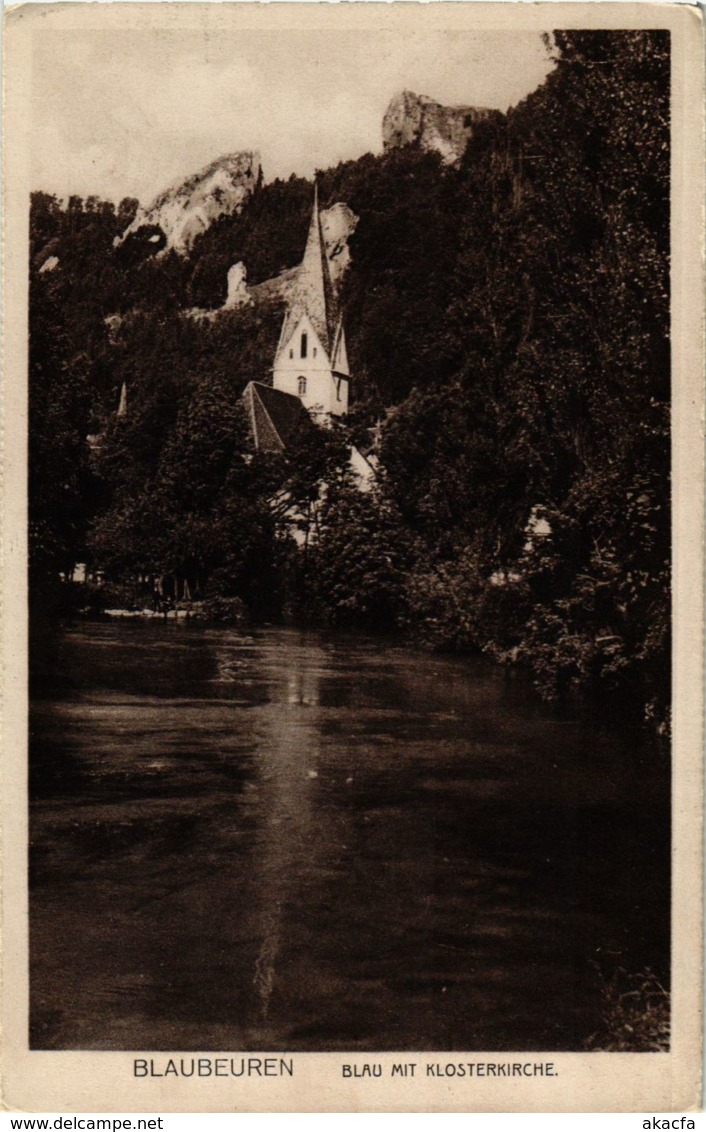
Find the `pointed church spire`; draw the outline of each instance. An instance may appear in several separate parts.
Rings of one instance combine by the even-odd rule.
[[[288,310],[283,327],[280,342],[286,342],[304,313],[308,315],[325,350],[331,352],[336,328],[333,290],[320,220],[318,201],[318,185],[315,180],[313,206],[305,250],[290,297]]]
[[[272,369],[272,389],[299,401],[317,422],[324,424],[348,412],[349,375],[342,321],[337,310],[319,212],[318,186],[315,181],[312,212],[303,257],[289,290],[286,311]]]

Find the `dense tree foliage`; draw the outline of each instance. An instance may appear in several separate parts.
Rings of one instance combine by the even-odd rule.
[[[479,125],[458,168],[412,147],[341,164],[318,175],[321,206],[343,199],[359,217],[342,292],[356,400],[346,428],[301,436],[282,457],[252,456],[239,398],[248,379],[265,377],[282,317],[276,299],[201,321],[186,312],[223,304],[228,266],[242,259],[254,284],[297,265],[304,245],[312,198],[311,184],[299,178],[259,186],[238,216],[225,217],[197,239],[188,257],[164,252],[147,236],[113,245],[134,215],[137,202],[68,201],[35,194],[32,204],[31,414],[33,561],[50,573],[88,555],[116,578],[161,573],[187,579],[191,590],[238,597],[258,616],[317,614],[336,624],[366,624],[402,629],[437,647],[480,650],[529,666],[543,695],[555,699],[574,687],[618,694],[664,726],[669,687],[669,42],[667,32],[554,32],[555,68],[541,87],[507,115],[494,114]],[[347,471],[347,444],[377,422],[380,468],[376,491],[361,496]],[[122,383],[128,390],[128,414],[115,417]],[[91,457],[83,439],[99,434],[101,449]]]
[[[453,305],[444,324],[454,378],[410,396],[389,421],[383,452],[389,486],[409,522],[438,558],[450,610],[463,590],[468,630],[462,641],[521,658],[533,668],[544,692],[554,696],[573,683],[631,691],[661,718],[665,705],[669,603],[669,445],[668,192],[669,186],[668,43],[666,33],[556,33],[557,67],[542,87],[505,118],[484,123],[467,149],[462,176],[470,202],[459,235]],[[486,610],[506,606],[500,622]]]

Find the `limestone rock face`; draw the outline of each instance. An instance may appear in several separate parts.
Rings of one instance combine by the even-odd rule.
[[[257,152],[247,151],[220,157],[200,172],[173,186],[158,196],[149,207],[139,209],[132,223],[115,242],[117,247],[142,229],[159,229],[164,234],[165,242],[159,254],[171,249],[183,254],[188,252],[196,237],[220,217],[239,212],[257,185],[261,171],[260,156]]]
[[[320,217],[322,230],[329,267],[329,272],[334,289],[337,289],[350,262],[351,257],[348,242],[358,224],[359,218],[345,203],[337,202],[328,209],[322,211]]]
[[[235,264],[229,269],[227,279],[227,296],[224,308],[230,309],[252,304],[253,300],[247,285],[247,271],[245,265],[242,261]]]
[[[419,145],[423,150],[439,152],[445,164],[453,164],[460,160],[477,123],[492,113],[489,109],[467,106],[446,107],[426,96],[403,90],[392,98],[383,118],[382,130],[384,150],[411,145]]]
[[[59,257],[52,255],[47,258],[39,269],[39,274],[43,274],[55,270],[59,263]]]

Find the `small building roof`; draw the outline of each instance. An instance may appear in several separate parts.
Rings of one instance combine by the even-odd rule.
[[[255,446],[258,450],[270,453],[281,453],[291,442],[297,432],[314,427],[310,417],[299,398],[259,382],[251,381],[243,392],[243,397]]]

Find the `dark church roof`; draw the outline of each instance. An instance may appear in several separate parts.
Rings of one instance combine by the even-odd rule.
[[[306,410],[298,397],[275,389],[271,386],[252,381],[245,389],[243,397],[255,446],[258,450],[270,453],[282,452],[292,440],[295,434],[303,429],[314,427]]]

